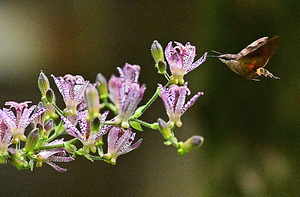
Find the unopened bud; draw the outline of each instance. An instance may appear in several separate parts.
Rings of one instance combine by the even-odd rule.
[[[39,129],[37,128],[35,129],[33,129],[27,137],[26,143],[25,145],[24,152],[29,152],[27,153],[32,154],[35,147],[39,139]]]
[[[166,72],[166,68],[167,66],[165,61],[160,61],[156,64],[157,70],[158,68],[158,73],[161,74],[167,73]]]
[[[50,87],[46,92],[46,98],[48,103],[52,103],[55,99],[54,100],[55,97],[54,92]]]
[[[41,72],[38,78],[38,86],[42,95],[42,97],[45,97],[46,95],[46,91],[50,88],[49,81],[46,75],[41,71]]]
[[[52,129],[53,123],[53,119],[49,119],[51,120],[46,121],[44,125],[44,128],[46,132],[46,136],[50,136],[49,135]]]
[[[204,140],[204,138],[200,136],[193,136],[184,142],[180,142],[179,141],[178,146],[179,147],[178,152],[181,156],[182,155],[196,148],[201,146],[203,144]]]
[[[163,119],[159,118],[157,121],[159,125],[159,130],[163,137],[167,140],[169,140],[172,136],[172,132],[170,128],[169,128],[167,124]]]
[[[98,85],[97,88],[98,90],[100,95],[100,99],[104,99],[109,98],[109,95],[107,87],[107,81],[103,75],[99,73],[98,75],[97,73],[96,81],[100,83],[99,87]]]
[[[151,52],[153,57],[156,64],[160,61],[164,61],[164,56],[163,49],[159,42],[156,40],[154,40],[152,45],[151,48]]]
[[[99,115],[100,106],[99,101],[99,97],[97,89],[92,85],[89,84],[86,89],[84,95],[84,99],[86,103],[88,112],[89,112],[89,119],[91,120]]]

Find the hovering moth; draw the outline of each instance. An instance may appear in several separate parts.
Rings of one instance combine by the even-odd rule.
[[[264,68],[275,51],[278,45],[279,41],[279,36],[276,36],[268,40],[268,37],[264,37],[257,40],[252,43],[242,50],[237,54],[222,54],[215,56],[211,57],[216,57],[220,59],[224,63],[232,70],[236,73],[248,79],[259,81],[259,79],[255,79],[263,76],[268,77],[276,79],[281,79],[275,76],[270,72]]]

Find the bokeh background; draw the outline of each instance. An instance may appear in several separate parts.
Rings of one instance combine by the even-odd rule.
[[[51,73],[58,76],[68,73],[81,75],[92,82],[100,71],[106,78],[117,73],[116,66],[122,67],[126,62],[140,65],[142,69],[140,79],[147,87],[143,102],[147,101],[155,91],[157,83],[165,83],[165,78],[156,73],[150,51],[151,43],[156,39],[165,47],[169,41],[190,42],[197,47],[198,58],[206,51],[216,50],[225,53],[236,53],[258,38],[265,36],[281,35],[279,47],[266,67],[282,80],[264,79],[260,82],[249,81],[235,74],[217,59],[210,58],[200,67],[185,77],[193,94],[200,90],[205,93],[183,117],[183,127],[174,131],[180,140],[184,140],[193,135],[201,135],[206,139],[202,147],[183,156],[179,156],[174,148],[163,144],[163,140],[158,132],[148,129],[138,133],[136,137],[144,139],[142,145],[134,151],[118,158],[117,165],[112,166],[102,162],[91,162],[83,158],[78,158],[73,162],[61,165],[69,170],[65,173],[59,173],[46,165],[33,171],[19,171],[10,164],[0,166],[0,196],[189,196],[296,196],[300,195],[299,145],[300,115],[299,73],[299,36],[300,30],[299,1],[262,1],[258,0],[210,1],[75,1],[0,1],[0,105],[4,108],[4,102],[12,100],[20,102],[31,99],[35,104],[41,100],[36,80],[41,69],[49,78]],[[159,117],[167,119],[162,103],[159,99],[141,118],[153,123]],[[61,101],[61,96],[57,94],[57,99]],[[53,90],[56,87],[51,80]]]

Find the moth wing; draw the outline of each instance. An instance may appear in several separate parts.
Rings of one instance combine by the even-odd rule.
[[[262,46],[268,41],[268,37],[264,37],[262,38],[261,38],[253,42],[246,47],[237,54],[240,58],[245,56],[248,55],[248,54],[253,52]]]
[[[278,46],[279,42],[279,36],[276,36],[272,38],[272,39],[261,42],[255,47],[251,48],[252,51],[243,56],[239,59],[239,61],[244,62],[248,62],[256,69],[263,67],[264,67],[274,53]],[[267,36],[256,41],[249,45],[249,46],[262,39],[267,39]],[[247,49],[246,47],[245,49],[241,51],[238,55]]]

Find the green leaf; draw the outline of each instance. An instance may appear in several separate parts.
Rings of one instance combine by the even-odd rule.
[[[142,127],[141,127],[140,123],[139,123],[135,121],[130,121],[130,125],[135,129],[139,131],[143,131]]]

